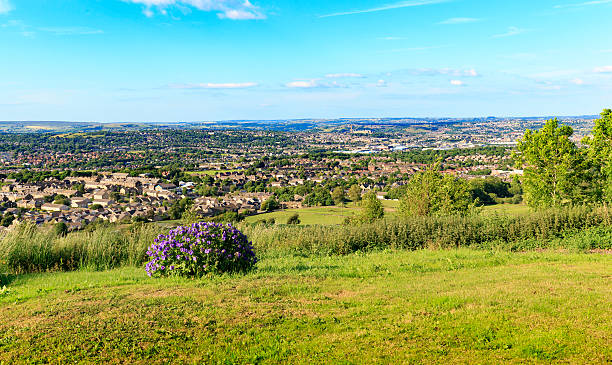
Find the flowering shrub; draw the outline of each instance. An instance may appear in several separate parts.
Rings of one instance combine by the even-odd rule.
[[[198,277],[208,273],[242,272],[251,269],[257,261],[252,245],[248,240],[246,236],[230,224],[225,225],[211,222],[201,222],[186,226],[180,226],[169,231],[168,235],[159,235],[146,253],[152,259],[145,265],[148,276],[163,276],[174,275]]]

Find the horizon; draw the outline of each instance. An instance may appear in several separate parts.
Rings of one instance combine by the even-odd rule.
[[[498,2],[492,3],[480,0],[394,0],[285,3],[278,0],[79,0],[62,0],[32,5],[24,0],[0,0],[0,41],[6,51],[0,69],[0,119],[18,121],[82,121],[100,123],[163,123],[204,121],[402,118],[481,118],[460,116],[473,115],[518,118],[528,116],[593,116],[608,106],[612,97],[612,47],[606,45],[606,34],[612,33],[612,27],[607,20],[612,1],[558,0]]]

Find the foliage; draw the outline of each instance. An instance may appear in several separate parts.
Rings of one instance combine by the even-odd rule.
[[[137,224],[126,230],[118,230],[117,226],[106,224],[92,224],[89,230],[70,233],[64,236],[58,236],[54,230],[45,227],[40,228],[30,223],[22,223],[13,230],[5,233],[0,239],[0,263],[4,262],[6,271],[17,274],[33,272],[60,271],[68,271],[88,268],[98,270],[103,270],[125,265],[141,265],[145,259],[145,253],[150,243],[159,233],[159,229],[152,225]]]
[[[359,217],[361,221],[366,222],[373,222],[384,217],[384,209],[379,199],[377,199],[376,195],[373,191],[369,193],[364,195],[361,204],[361,212]]]
[[[298,213],[296,213],[292,215],[287,219],[287,224],[290,225],[299,225],[301,222],[300,218]]]
[[[592,137],[586,137],[582,142],[589,146],[587,153],[589,162],[591,169],[591,175],[587,177],[594,182],[595,191],[593,192],[597,198],[603,199],[607,202],[612,202],[612,110],[606,109],[601,113],[601,117],[595,121]]]
[[[538,131],[527,130],[522,138],[518,142],[516,158],[518,162],[524,168],[523,187],[525,194],[525,200],[528,205],[535,208],[553,207],[578,201],[579,194],[577,190],[582,159],[581,154],[576,145],[570,139],[573,133],[572,127],[566,126],[560,126],[557,119],[552,119],[547,121],[542,129]]]
[[[538,211],[534,213],[513,216],[490,214],[492,215],[414,216],[404,219],[380,220],[373,223],[344,225],[336,226],[277,226],[273,227],[259,226],[248,226],[243,229],[253,241],[259,253],[295,251],[300,254],[346,254],[357,251],[366,251],[374,249],[409,249],[467,247],[489,247],[493,244],[508,250],[520,250],[525,240],[539,240],[544,248],[549,240],[564,237],[568,234],[594,227],[605,227],[612,224],[610,208],[585,206],[583,207],[564,207]],[[600,248],[607,247],[608,243],[601,241],[595,244]]]
[[[54,231],[57,236],[65,236],[68,232],[68,228],[65,222],[59,222],[54,225]]]
[[[273,196],[264,201],[261,205],[261,210],[269,212],[280,208],[280,204],[274,196]]]
[[[344,203],[346,199],[344,188],[340,186],[338,186],[332,191],[331,195],[335,205],[340,205]]]
[[[348,191],[348,198],[353,202],[357,202],[361,200],[361,188],[356,184],[352,184],[354,185],[351,185]]]
[[[231,272],[243,272],[252,269],[257,261],[251,244],[245,235],[230,224],[224,225],[216,223],[201,222],[188,226],[180,226],[169,231],[167,235],[159,235],[146,253],[152,259],[146,265],[147,275],[157,277],[161,276],[176,275],[190,277],[200,277],[208,273],[217,274]]]
[[[437,164],[425,170],[417,173],[410,179],[407,185],[405,194],[400,200],[400,214],[405,217],[414,216],[423,216],[457,214],[464,214],[468,212],[473,203],[468,184],[465,180],[456,178],[449,175],[444,175],[438,171]]]

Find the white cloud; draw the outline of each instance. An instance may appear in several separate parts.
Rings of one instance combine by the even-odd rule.
[[[463,81],[459,80],[451,80],[450,83],[451,85],[458,86],[463,86],[466,84]]]
[[[314,88],[321,87],[321,85],[315,80],[309,80],[307,81],[295,81],[287,83],[285,86],[289,88]]]
[[[334,74],[328,74],[327,73],[326,78],[363,78],[364,76],[360,74],[354,73],[338,73]]]
[[[579,3],[556,5],[555,8],[563,8],[580,7],[596,5],[599,5],[612,3],[612,0],[595,0],[593,1],[588,1]]]
[[[155,13],[152,9],[156,9],[162,14],[167,15],[167,8],[175,7],[179,8],[184,7],[191,7],[201,11],[207,11],[216,12],[218,17],[222,19],[240,20],[259,19],[265,19],[266,17],[257,6],[253,5],[249,0],[121,0],[125,2],[140,4],[144,5],[143,13],[148,17],[152,17]]]
[[[438,23],[437,24],[445,25],[464,24],[477,22],[481,20],[477,18],[461,17],[456,17],[454,18],[450,18],[445,20]]]
[[[571,83],[577,85],[584,85],[584,80],[579,78],[575,78],[575,79],[570,80]]]
[[[596,67],[593,71],[596,73],[612,73],[612,66],[604,66],[600,67]]]
[[[458,77],[477,77],[479,76],[478,72],[474,69],[457,69],[443,68],[441,69],[422,69],[414,70],[413,73],[420,75],[428,76],[447,75]]]
[[[493,35],[492,38],[500,38],[513,36],[521,34],[527,32],[527,29],[522,29],[514,26],[510,26],[512,27],[509,27],[507,32],[501,34]]]
[[[349,11],[344,12],[340,12],[318,16],[321,18],[350,15],[383,11],[402,8],[421,6],[428,5],[443,3],[451,1],[452,0],[414,0],[410,1],[402,1],[377,7],[365,9]]]
[[[253,82],[248,82],[244,83],[209,83],[187,84],[174,84],[169,86],[170,88],[177,89],[241,89],[250,88],[258,86],[258,84]]]
[[[379,87],[387,87],[388,85],[386,81],[382,79],[381,79],[377,81],[376,86]]]
[[[13,7],[9,1],[10,0],[0,0],[0,14],[5,14],[13,10]]]

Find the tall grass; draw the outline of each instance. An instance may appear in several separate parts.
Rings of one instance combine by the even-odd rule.
[[[158,227],[151,225],[136,225],[129,229],[121,230],[116,226],[100,227],[90,232],[84,231],[71,233],[65,236],[59,236],[51,229],[39,228],[32,224],[22,224],[13,231],[6,234],[0,240],[0,267],[5,266],[6,270],[15,273],[37,272],[61,270],[74,270],[82,268],[88,268],[96,270],[102,270],[124,265],[140,265],[145,259],[146,250],[153,240],[160,232]]]
[[[254,242],[258,252],[287,251],[304,254],[345,254],[356,251],[382,248],[405,249],[465,247],[500,246],[511,251],[526,248],[525,242],[538,242],[545,245],[550,240],[593,227],[605,227],[611,224],[610,210],[606,207],[574,207],[547,210],[527,215],[513,217],[496,215],[490,216],[475,215],[465,216],[418,217],[402,220],[384,220],[370,224],[343,226],[308,226],[304,227],[288,226],[275,227],[257,226],[243,226],[244,231]]]
[[[444,248],[459,247],[497,247],[509,250],[522,250],[549,247],[570,247],[578,249],[611,248],[612,232],[610,210],[606,207],[576,207],[549,210],[514,217],[473,215],[467,216],[419,217],[403,220],[383,220],[370,224],[343,226],[301,226],[287,225],[271,226],[242,224],[241,229],[253,241],[257,255],[341,255],[353,252],[387,248],[396,249]],[[58,236],[50,229],[39,228],[30,224],[24,224],[0,238],[0,272],[23,273],[86,268],[101,270],[124,265],[136,266],[145,263],[147,249],[162,229],[154,224],[140,224],[121,230],[116,226],[102,226],[90,232],[83,231],[71,233],[64,237]]]

